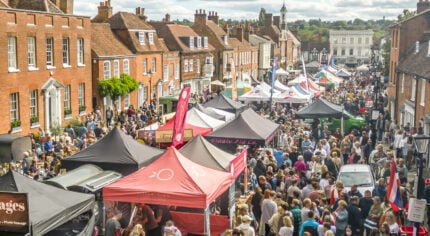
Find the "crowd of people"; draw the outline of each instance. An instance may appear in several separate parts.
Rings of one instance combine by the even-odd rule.
[[[412,140],[414,135],[423,133],[423,127],[398,126],[384,106],[386,100],[383,92],[375,99],[372,81],[367,76],[358,76],[352,78],[338,88],[331,88],[323,95],[326,99],[337,104],[342,104],[346,110],[355,115],[366,117],[368,125],[346,131],[344,135],[339,127],[333,128],[317,119],[307,123],[296,118],[295,114],[300,107],[277,105],[272,108],[267,104],[255,104],[249,105],[263,116],[267,116],[282,125],[282,129],[274,144],[275,148],[264,148],[250,147],[248,159],[248,171],[250,202],[238,206],[240,214],[238,226],[226,231],[226,235],[263,236],[273,235],[288,236],[394,235],[400,233],[400,225],[412,225],[405,216],[408,208],[408,199],[413,197],[414,185],[408,178],[408,172],[414,169],[416,165]],[[116,125],[127,134],[149,145],[155,145],[153,138],[147,135],[139,136],[138,130],[150,124],[161,121],[154,101],[153,101],[136,109],[132,106],[118,113],[111,108],[104,111],[97,110],[87,115],[83,119],[55,134],[45,134],[41,129],[38,136],[31,134],[32,142],[32,149],[25,152],[23,161],[3,164],[0,169],[0,175],[11,169],[37,180],[49,179],[63,173],[61,167],[61,159],[71,155],[91,145],[107,134],[112,127]],[[146,235],[171,235],[180,236],[180,232],[169,218],[160,216],[159,212],[144,204],[138,206],[140,219],[125,229],[120,226],[121,212],[109,212],[106,228],[106,236],[126,235],[138,236]],[[358,185],[353,183],[345,183],[337,179],[340,168],[345,164],[369,164],[377,181],[373,190],[360,191]],[[400,191],[403,204],[400,211],[395,211],[387,198],[387,185],[391,172],[391,164],[394,159],[401,183]],[[367,109],[370,101],[381,103],[380,114],[376,120],[372,120]],[[430,202],[430,185],[426,189],[426,197]],[[196,98],[202,101],[210,98],[206,95]]]

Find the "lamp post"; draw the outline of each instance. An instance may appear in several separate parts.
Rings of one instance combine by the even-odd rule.
[[[430,136],[421,134],[416,135],[418,136],[413,137],[415,147],[417,155],[418,161],[418,181],[416,192],[416,196],[418,200],[423,198],[424,186],[423,172],[424,164],[424,155],[427,155],[427,161],[428,163],[429,156],[429,152]],[[420,222],[415,222],[414,225],[414,236],[418,236],[418,234],[420,226]]]

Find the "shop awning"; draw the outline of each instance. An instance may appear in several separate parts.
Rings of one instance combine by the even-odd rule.
[[[326,100],[322,98],[321,98],[317,100],[298,111],[296,114],[299,118],[307,118],[311,119],[316,118],[338,118],[342,117],[343,113],[343,109],[341,106],[331,103]]]
[[[229,188],[233,180],[232,174],[215,170],[198,164],[185,157],[177,150],[171,146],[158,160],[154,161],[151,165],[132,174],[104,188],[103,191],[104,200],[109,201],[127,202],[187,207],[204,209]]]

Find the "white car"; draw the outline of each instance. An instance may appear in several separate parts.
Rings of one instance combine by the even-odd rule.
[[[365,191],[368,190],[373,191],[375,186],[375,181],[371,169],[369,165],[359,164],[349,164],[341,167],[340,171],[338,175],[338,180],[342,181],[346,192],[350,192],[352,185],[357,185],[359,192],[364,196]]]

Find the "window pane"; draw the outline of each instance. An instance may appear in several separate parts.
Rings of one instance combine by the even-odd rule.
[[[8,37],[8,67],[11,68],[17,68],[16,55],[16,38],[14,37]]]
[[[119,61],[114,61],[114,76],[118,78],[120,77],[119,65]]]
[[[27,41],[28,65],[30,67],[34,67],[36,66],[35,55],[35,38],[33,37],[29,37],[28,36]]]
[[[109,79],[111,76],[110,67],[110,63],[109,61],[105,61],[103,65],[104,65],[104,79]]]
[[[71,87],[72,86],[68,85],[66,87],[65,85],[64,92],[64,108],[65,112],[66,110],[70,111],[71,109],[70,98],[71,100],[70,93]]]
[[[11,122],[19,120],[19,97],[18,93],[13,93],[11,94],[10,95],[10,120]]]
[[[84,63],[84,40],[81,38],[79,38],[77,42],[77,52],[78,64],[79,64],[83,65]]]
[[[131,73],[128,71],[130,70],[129,67],[129,61],[128,60],[124,60],[123,63],[123,73],[127,74]]]
[[[54,65],[53,60],[53,38],[47,38],[46,41],[46,65],[48,66],[52,66]]]
[[[38,107],[37,109],[38,104],[37,95],[37,90],[32,90],[30,93],[30,117],[37,117],[38,115]]]
[[[68,65],[70,64],[69,57],[69,39],[67,38],[63,38],[63,64]]]

